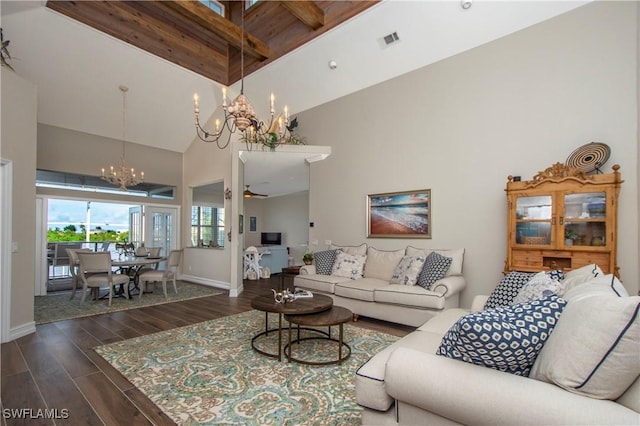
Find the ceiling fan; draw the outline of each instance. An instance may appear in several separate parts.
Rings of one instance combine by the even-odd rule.
[[[260,194],[250,191],[250,186],[246,184],[246,188],[243,194],[245,198],[258,197],[268,197],[268,195],[264,194]]]

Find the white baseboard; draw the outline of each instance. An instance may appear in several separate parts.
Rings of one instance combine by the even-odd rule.
[[[182,274],[178,278],[178,279],[186,281],[204,285],[212,287],[219,288],[226,290],[230,290],[231,286],[230,283],[223,282],[200,277]]]
[[[34,321],[15,327],[11,328],[9,332],[9,339],[6,341],[12,341],[19,338],[36,332],[36,325],[35,321]]]

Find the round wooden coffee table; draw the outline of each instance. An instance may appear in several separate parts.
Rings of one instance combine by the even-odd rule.
[[[253,349],[263,355],[277,358],[280,362],[282,359],[282,316],[286,314],[296,315],[305,314],[313,314],[331,309],[333,305],[333,299],[328,296],[320,294],[314,294],[312,298],[301,298],[289,303],[276,303],[272,294],[265,294],[254,298],[251,302],[251,308],[265,312],[265,330],[254,336],[251,343]],[[256,340],[262,336],[268,335],[268,332],[278,331],[278,349],[276,354],[259,349],[256,345]],[[278,328],[269,329],[268,318],[268,313],[275,313],[279,315],[278,324]]]
[[[341,363],[351,355],[351,349],[349,345],[343,341],[343,325],[352,320],[353,314],[350,310],[343,307],[333,306],[332,308],[318,313],[306,314],[286,314],[285,319],[290,323],[289,330],[289,340],[284,349],[285,354],[289,360],[308,365],[327,365]],[[304,341],[309,340],[326,340],[338,343],[338,355],[337,359],[328,361],[311,361],[295,358],[292,354],[292,344],[299,344]],[[328,332],[323,336],[300,337],[300,326],[317,327],[328,326]],[[331,338],[331,326],[339,325],[339,339]],[[291,324],[297,325],[297,338],[292,341],[291,332]],[[348,350],[343,357],[343,345]]]

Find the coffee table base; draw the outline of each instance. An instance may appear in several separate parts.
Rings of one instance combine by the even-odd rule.
[[[344,332],[343,325],[352,320],[352,312],[344,307],[334,306],[330,309],[319,313],[303,315],[285,315],[285,319],[289,322],[289,341],[284,350],[286,356],[289,361],[294,361],[302,364],[313,365],[324,365],[339,364],[351,356],[351,349],[349,345],[344,342]],[[338,343],[338,355],[337,359],[328,361],[311,361],[295,358],[292,354],[292,345],[301,343],[308,340],[325,340]],[[300,338],[300,332],[301,326],[317,327],[328,326],[328,332],[325,337],[318,337],[314,336]],[[339,325],[339,339],[331,338],[331,326]],[[291,324],[296,324],[298,330],[297,339],[292,340],[291,333]],[[347,349],[343,354],[343,347]],[[321,332],[320,330],[314,329],[314,331]]]
[[[251,343],[252,349],[262,355],[278,359],[278,361],[282,361],[282,314],[279,314],[278,324],[278,328],[269,329],[268,312],[265,312],[265,330],[257,334],[252,338]],[[256,341],[263,336],[267,336],[268,333],[278,332],[278,349],[277,353],[264,351],[256,346]],[[330,329],[329,333],[316,329],[303,327],[299,327],[300,330],[305,330],[322,334],[327,337],[314,337],[325,339],[330,338]],[[288,360],[289,358],[286,354],[286,347],[285,349],[285,357],[286,355]]]
[[[284,348],[285,355],[289,361],[293,361],[301,364],[317,366],[339,364],[351,356],[351,349],[349,345],[343,341],[342,337],[343,333],[341,324],[340,329],[340,338],[338,339],[327,337],[323,337],[317,336],[300,338],[290,341]],[[334,360],[324,361],[310,361],[297,358],[291,356],[291,348],[293,344],[298,344],[301,342],[310,340],[321,340],[329,342],[334,342],[338,343],[338,358]],[[320,330],[312,330],[314,331],[321,332]],[[347,350],[343,351],[343,347]]]

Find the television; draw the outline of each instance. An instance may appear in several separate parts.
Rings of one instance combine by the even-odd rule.
[[[281,239],[281,233],[279,232],[262,232],[261,235],[261,245],[265,246],[268,245],[281,245],[282,240]]]

